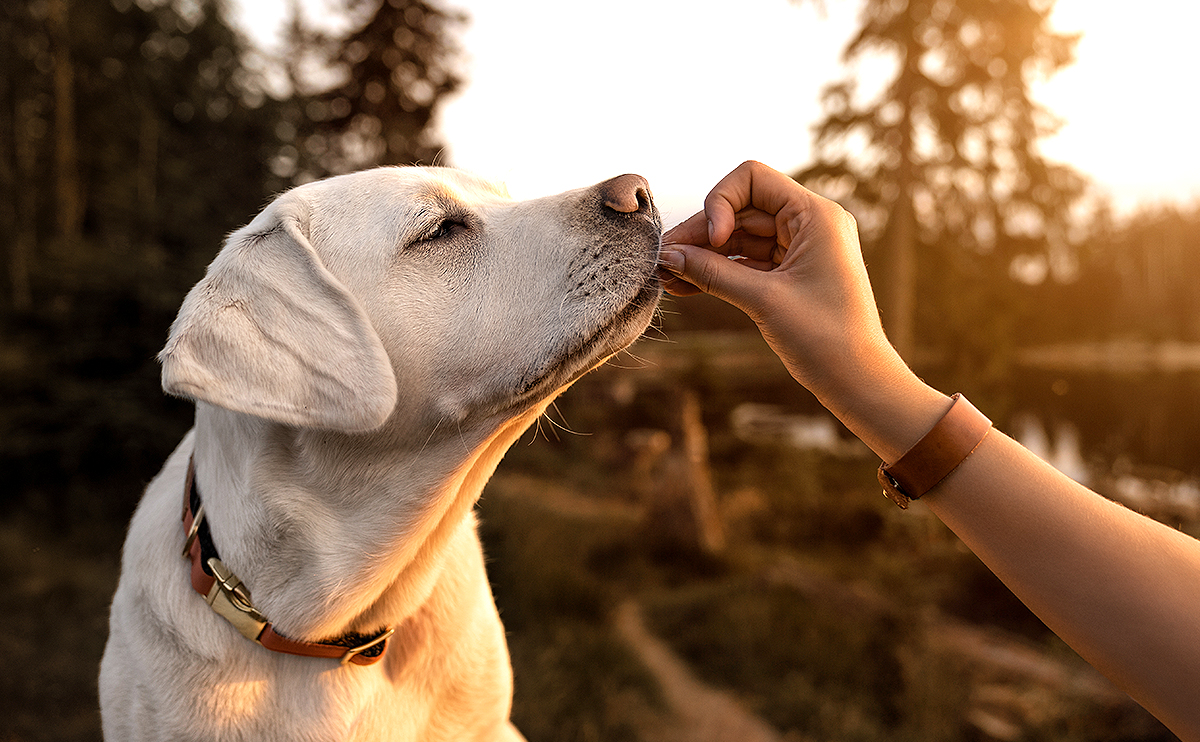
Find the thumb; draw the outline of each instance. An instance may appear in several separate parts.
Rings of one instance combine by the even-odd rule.
[[[760,292],[761,272],[713,251],[686,244],[663,245],[660,257],[660,264],[673,275],[694,286],[702,292],[712,295],[746,311]]]

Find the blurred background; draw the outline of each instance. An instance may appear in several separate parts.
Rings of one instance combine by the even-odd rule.
[[[707,189],[743,159],[761,159],[854,212],[889,335],[922,376],[946,391],[963,391],[1001,427],[1074,478],[1172,526],[1200,535],[1200,150],[1195,137],[1196,9],[1166,0],[1129,4],[1068,0],[747,0],[738,4],[652,0],[578,4],[541,0],[11,0],[0,9],[0,586],[0,740],[98,740],[95,680],[125,526],[144,486],[191,423],[192,405],[161,395],[155,358],[181,299],[230,233],[290,185],[375,164],[450,164],[508,181],[515,197],[544,195],[634,170],[648,177],[670,225],[699,209]],[[667,299],[648,338],[575,386],[510,453],[479,505],[493,585],[510,638],[516,677],[515,721],[531,740],[1171,740],[1172,736],[1061,644],[920,506],[900,514],[874,484],[875,460],[789,378],[746,320],[717,301]]]

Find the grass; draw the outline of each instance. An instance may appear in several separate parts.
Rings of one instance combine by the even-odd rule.
[[[532,742],[646,741],[659,738],[666,709],[653,679],[614,632],[611,611],[624,599],[640,601],[651,630],[669,642],[702,679],[733,694],[779,729],[812,740],[973,742],[981,736],[965,720],[972,702],[969,669],[939,647],[938,637],[918,629],[920,617],[933,610],[1028,638],[1054,656],[1070,655],[936,520],[898,511],[877,493],[872,462],[843,460],[771,446],[753,446],[734,439],[724,422],[737,395],[713,377],[700,377],[715,484],[724,513],[729,547],[715,557],[663,543],[639,513],[646,489],[631,481],[630,432],[646,426],[672,431],[671,390],[647,383],[623,403],[611,393],[612,377],[601,372],[579,384],[559,405],[567,425],[585,434],[555,433],[518,442],[486,491],[479,510],[490,578],[509,637],[515,677],[514,721]],[[107,630],[107,608],[116,580],[119,545],[114,538],[87,544],[11,522],[0,526],[0,742],[99,739],[95,677]],[[1161,727],[1135,709],[1084,705],[1061,707],[1024,731],[1027,739],[1079,742],[1171,740]],[[770,578],[771,570],[784,561],[820,578],[805,587]],[[860,586],[879,600],[846,600]],[[1033,687],[1031,697],[1044,699],[1046,691]]]
[[[482,503],[490,552],[502,572],[523,563],[519,579],[548,586],[521,585],[520,613],[535,604],[550,621],[561,609],[603,631],[596,619],[622,594],[641,601],[650,626],[709,684],[729,690],[778,729],[805,739],[874,742],[878,740],[980,740],[979,728],[967,720],[981,707],[975,692],[978,669],[943,647],[936,633],[926,629],[921,617],[937,612],[1025,641],[1062,660],[1079,662],[939,521],[912,510],[902,514],[879,494],[873,463],[735,440],[723,421],[738,395],[706,378],[699,379],[712,394],[704,397],[714,478],[727,513],[728,548],[718,557],[662,549],[639,525],[609,523],[594,531],[547,517],[536,493],[515,496],[498,513],[495,499]],[[624,408],[604,396],[604,375],[560,402],[561,413],[573,427],[596,435],[552,437],[513,451],[502,470],[551,479],[594,501],[637,501],[626,475],[632,455],[620,443],[630,429],[650,423],[671,431],[673,422],[663,413],[672,393],[648,383]],[[1175,739],[1144,712],[1128,704],[1112,707],[1055,695],[1051,688],[1015,686],[1043,714],[1020,722],[1026,739],[1084,740],[1168,740]],[[553,685],[565,683],[576,660],[556,654],[556,638],[505,611],[514,646],[547,641],[541,664],[524,666],[514,651],[520,718],[534,720],[563,714],[561,697],[522,696],[522,676],[531,672]],[[783,558],[818,576],[817,589],[800,589],[764,577]],[[622,691],[599,683],[578,692],[572,702],[601,730],[601,698]],[[840,594],[853,586],[863,587],[887,608],[848,604]],[[507,546],[495,552],[490,545],[514,538],[526,555],[516,560]],[[512,595],[500,584],[496,599],[503,609]],[[598,603],[579,600],[580,592],[602,596]],[[834,585],[833,594],[821,595],[821,585]],[[628,667],[628,657],[620,656],[615,667]]]
[[[900,719],[901,666],[894,650],[903,642],[900,623],[883,616],[849,621],[837,611],[797,595],[794,591],[740,576],[726,581],[702,585],[662,596],[646,605],[651,629],[669,642],[709,684],[736,689],[752,708],[778,729],[816,734],[820,739],[865,740],[886,738]]]
[[[637,719],[661,708],[656,686],[644,668],[614,634],[608,617],[619,595],[612,578],[617,574],[630,579],[645,566],[614,555],[629,555],[630,535],[627,519],[571,516],[551,507],[545,497],[526,489],[535,480],[496,478],[481,507],[481,527],[493,590],[508,634],[515,679],[513,721],[531,742],[606,740],[636,742],[639,738]]]
[[[5,668],[0,673],[0,742],[84,742],[100,739],[97,688],[98,665],[107,635],[108,606],[117,578],[117,555],[75,546],[60,536],[41,535],[29,525],[9,523],[0,524],[0,590],[0,654]]]

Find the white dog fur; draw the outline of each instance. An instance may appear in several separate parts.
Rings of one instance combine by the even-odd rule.
[[[99,678],[103,728],[107,740],[520,740],[508,720],[513,683],[504,636],[486,575],[472,507],[504,452],[566,385],[639,337],[651,319],[661,289],[654,275],[662,225],[643,180],[627,175],[591,187],[533,201],[513,201],[495,184],[449,169],[381,168],[304,185],[284,194],[230,238],[183,304],[161,356],[164,390],[196,400],[196,423],[148,487],[130,525]],[[213,540],[222,560],[247,584],[255,603],[283,636],[310,641],[397,627],[383,660],[368,667],[272,652],[246,639],[206,604],[189,583],[181,513],[186,469],[192,454]]]

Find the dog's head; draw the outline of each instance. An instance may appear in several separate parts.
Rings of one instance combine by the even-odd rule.
[[[372,430],[399,416],[407,423],[462,426],[475,419],[515,416],[544,402],[576,378],[637,338],[649,324],[661,290],[654,273],[662,225],[643,178],[627,175],[553,197],[515,202],[497,185],[449,168],[379,168],[304,185],[282,195],[245,227],[232,234],[200,282],[188,293],[160,357],[165,391],[289,425],[352,432]]]

